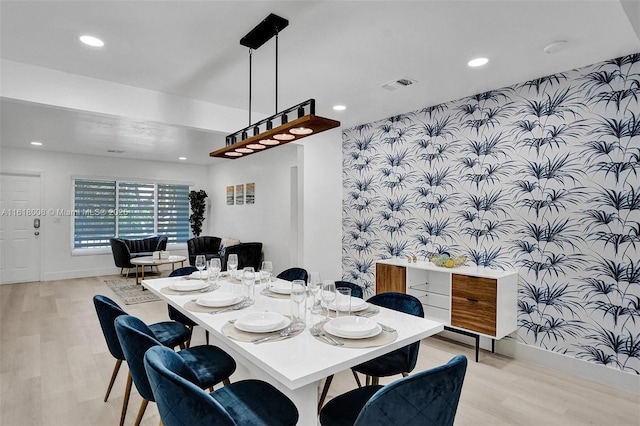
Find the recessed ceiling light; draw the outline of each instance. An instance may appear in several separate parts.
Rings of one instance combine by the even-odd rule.
[[[483,57],[478,57],[480,58],[475,58],[469,61],[468,64],[469,67],[477,67],[482,66],[488,63],[489,61],[487,58]]]
[[[184,157],[180,157],[177,159],[181,160],[185,160],[188,158]]]
[[[334,107],[333,105],[333,110],[338,111],[342,111],[346,110],[346,106],[344,105],[335,105]]]
[[[42,142],[37,141],[33,141],[32,140],[31,145],[37,146],[41,146],[43,145]]]
[[[555,53],[561,50],[566,46],[567,42],[568,41],[562,40],[559,40],[552,42],[547,45],[543,48],[545,53],[550,54]]]
[[[84,35],[79,37],[80,41],[85,44],[94,47],[102,47],[104,46],[104,42],[102,40],[92,36],[86,35]]]

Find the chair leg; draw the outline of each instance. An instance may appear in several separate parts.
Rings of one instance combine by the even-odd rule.
[[[134,424],[135,426],[139,426],[146,409],[149,401],[145,399],[143,399],[141,404]]]
[[[410,373],[404,372],[402,374],[403,377],[407,377],[409,374]]]
[[[365,385],[367,386],[371,385],[371,376],[367,375],[365,375]]]
[[[372,377],[372,385],[379,385],[379,377]]]
[[[319,400],[317,410],[319,413],[324,403],[324,401],[328,392],[329,388],[334,376],[332,375],[331,375],[327,377]]]
[[[229,378],[225,378],[223,381],[223,385],[226,386],[230,385],[231,383]]]
[[[124,396],[122,409],[120,421],[120,426],[123,426],[126,415],[128,404],[132,386],[132,377],[130,372],[129,372]]]
[[[358,386],[358,387],[362,387],[362,385],[360,381],[359,377],[356,371],[352,369],[353,370],[351,370]]]
[[[116,378],[123,360],[118,359],[115,364],[109,384],[104,398],[104,402],[107,402],[109,396]]]
[[[206,340],[206,344],[209,345],[209,333],[206,329],[205,334]]]
[[[193,336],[193,331],[194,327],[190,325],[186,327],[188,328],[190,332],[190,336],[185,345],[187,349],[188,348],[190,347],[191,340]],[[183,349],[182,347],[181,349]]]

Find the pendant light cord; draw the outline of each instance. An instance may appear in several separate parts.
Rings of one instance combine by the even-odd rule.
[[[277,29],[276,27],[275,42],[275,112],[277,115],[278,111],[278,44],[279,34]]]
[[[252,53],[253,49],[250,48],[249,51],[249,126],[251,126],[252,122],[251,118],[252,106]]]

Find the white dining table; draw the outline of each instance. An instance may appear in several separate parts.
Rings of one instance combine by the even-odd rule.
[[[299,426],[314,426],[318,424],[317,405],[319,397],[319,386],[322,379],[442,331],[445,327],[442,323],[383,308],[372,319],[397,330],[397,340],[382,346],[366,348],[355,348],[334,346],[314,338],[309,331],[310,325],[324,319],[322,315],[307,313],[307,328],[295,337],[258,344],[233,340],[223,333],[222,328],[230,321],[250,312],[261,311],[273,311],[288,315],[290,311],[290,299],[282,297],[270,297],[261,293],[267,284],[255,285],[255,303],[249,307],[241,310],[215,314],[188,311],[183,305],[198,298],[202,294],[167,294],[160,291],[183,277],[170,278],[148,279],[142,281],[142,285],[208,331],[212,337],[211,344],[222,348],[236,360],[237,368],[230,380],[235,381],[248,378],[259,379],[270,383],[290,398],[299,410]],[[241,285],[228,280],[219,280],[219,290],[241,294]]]

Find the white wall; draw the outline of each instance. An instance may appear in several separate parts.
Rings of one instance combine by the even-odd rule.
[[[300,145],[290,144],[247,157],[210,166],[209,179],[211,210],[207,212],[206,228],[211,235],[236,238],[246,242],[253,241],[262,242],[265,259],[272,260],[276,273],[292,266],[300,266],[310,271],[318,271],[324,279],[341,279],[341,186],[342,182],[341,131],[337,129],[305,139]],[[245,183],[255,182],[255,205],[226,205],[226,186]]]
[[[16,172],[31,172],[41,174],[43,191],[41,209],[73,209],[72,177],[96,177],[124,179],[128,178],[164,181],[191,184],[195,188],[208,190],[207,166],[200,166],[131,160],[36,151],[37,149],[19,149],[1,148],[0,153],[0,169],[3,173]],[[97,255],[72,255],[72,216],[42,217],[41,226],[42,255],[41,276],[44,281],[59,279],[114,274],[121,270],[115,267],[111,251]],[[186,254],[186,245],[182,246],[175,254]]]

